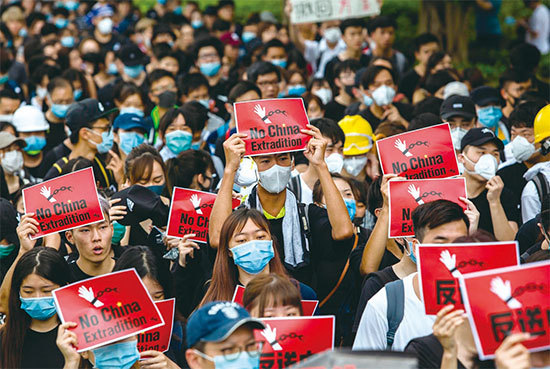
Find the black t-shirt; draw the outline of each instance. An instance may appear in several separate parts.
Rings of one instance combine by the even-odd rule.
[[[537,242],[539,238],[543,239],[537,224],[540,223],[540,214],[534,218],[526,222],[520,226],[515,238],[515,239],[519,244],[520,254],[526,252],[531,246]]]
[[[68,157],[71,153],[71,149],[68,147],[62,142],[54,147],[53,149],[47,152],[43,161],[46,166],[48,167],[48,172],[54,163],[55,163],[59,160],[64,157]]]
[[[50,121],[46,118],[50,126],[50,128],[47,134],[47,143],[44,149],[44,154],[49,153],[51,149],[60,144],[62,144],[63,140],[67,137],[64,126],[64,122],[55,123]]]
[[[325,107],[325,113],[324,117],[329,118],[337,122],[344,118],[346,106],[341,104],[334,100],[331,100]]]
[[[391,103],[396,107],[400,114],[405,120],[410,121],[412,118],[413,107],[408,104],[397,102]],[[377,117],[371,112],[370,107],[359,112],[362,117],[369,122],[373,131],[376,129],[382,120]]]
[[[24,168],[26,177],[32,182],[40,181],[44,179],[47,172],[49,168],[44,161],[44,153],[43,156],[42,160],[38,166],[34,167],[29,167],[25,166]]]
[[[521,254],[521,263],[526,263],[526,260],[532,255],[543,248],[541,248],[542,244],[542,241],[536,243],[528,249],[528,250]]]
[[[497,175],[500,176],[503,181],[506,188],[511,191],[512,197],[507,199],[508,202],[513,202],[514,205],[518,207],[520,206],[521,196],[523,189],[528,182],[522,177],[528,169],[524,163],[516,163],[505,167],[501,169],[497,172]]]
[[[415,338],[409,342],[404,351],[406,353],[414,354],[418,359],[418,368],[440,368],[443,355],[443,347],[435,336],[432,334],[427,336]],[[457,369],[465,369],[461,362],[457,358]]]
[[[478,228],[485,230],[494,235],[493,223],[492,222],[489,204],[487,197],[487,188],[475,198],[470,198],[476,207],[480,214],[480,220],[479,218]],[[517,208],[510,200],[513,196],[510,190],[504,187],[500,196],[500,200],[508,221],[513,221],[520,224],[519,220],[520,216]]]
[[[403,93],[410,101],[412,101],[412,97],[415,90],[419,84],[421,77],[414,68],[413,68],[406,72],[403,76],[399,84],[399,91]]]
[[[37,332],[30,329],[26,330],[22,351],[21,364],[20,368],[27,368],[31,369],[42,368],[62,368],[64,364],[64,359],[56,344],[58,325],[55,328],[47,332]]]
[[[78,265],[77,266],[76,260],[72,260],[68,262],[69,269],[71,273],[71,278],[73,282],[76,282],[94,277],[92,276],[87,274],[82,271]]]

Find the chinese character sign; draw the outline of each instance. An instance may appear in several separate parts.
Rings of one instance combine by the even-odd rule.
[[[329,20],[342,20],[348,18],[357,18],[378,15],[380,11],[379,3],[375,0],[291,0],[292,6],[292,10],[290,18],[292,23],[317,23]]]

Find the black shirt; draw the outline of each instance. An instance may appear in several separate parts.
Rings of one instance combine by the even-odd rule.
[[[346,106],[341,104],[334,100],[331,100],[325,107],[325,113],[324,117],[329,118],[337,122],[344,118]]]
[[[403,93],[407,97],[409,101],[412,101],[412,97],[414,92],[419,84],[421,77],[414,68],[413,68],[406,72],[403,76],[399,84],[399,91]]]
[[[94,277],[92,276],[87,274],[82,271],[78,265],[77,266],[76,260],[73,260],[68,263],[69,269],[71,273],[71,278],[73,282],[77,282]]]
[[[512,197],[507,199],[508,202],[512,202],[515,206],[519,208],[521,201],[521,196],[523,189],[528,182],[522,177],[528,169],[526,165],[522,162],[520,163],[516,163],[505,167],[501,169],[497,172],[497,175],[500,176],[504,183],[505,187],[512,192]]]
[[[373,131],[378,127],[382,120],[377,117],[371,112],[370,107],[359,112],[362,117],[369,122]],[[396,107],[400,114],[405,120],[410,121],[412,118],[413,107],[408,104],[397,102],[391,103]]]
[[[28,329],[25,334],[22,350],[21,363],[20,368],[27,368],[31,369],[42,368],[62,368],[64,365],[64,359],[56,344],[58,325],[55,328],[47,332],[38,332]],[[3,333],[0,336],[0,347],[3,337]]]
[[[541,222],[540,214],[534,218],[526,222],[520,226],[515,238],[516,241],[518,241],[520,253],[521,254],[525,252],[534,244],[539,241],[539,237],[542,241],[542,236],[539,229],[537,224]]]
[[[478,228],[486,231],[494,235],[494,231],[491,216],[489,203],[487,199],[487,188],[475,198],[470,198],[476,207],[480,214],[480,220],[479,218]],[[517,207],[509,200],[514,195],[505,187],[502,191],[500,198],[500,200],[508,221],[513,221],[519,224],[519,220],[520,216]]]
[[[418,368],[440,368],[443,355],[443,347],[435,336],[432,334],[427,336],[415,338],[409,342],[404,351],[404,352],[414,354],[418,359]],[[465,369],[461,362],[457,358],[457,369]]]
[[[47,143],[44,149],[44,154],[49,153],[51,149],[58,145],[62,143],[63,140],[67,137],[64,126],[64,121],[60,122],[54,122],[56,123],[50,121],[46,118],[48,122],[50,127],[47,136]]]

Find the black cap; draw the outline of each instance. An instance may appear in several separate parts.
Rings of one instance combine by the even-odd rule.
[[[444,100],[440,108],[440,113],[441,119],[447,120],[449,117],[459,116],[464,118],[470,120],[476,117],[475,105],[471,98],[463,96],[457,95],[453,95]]]
[[[6,199],[0,197],[0,240],[6,239],[9,243],[18,244],[16,229],[18,225],[18,215],[16,210],[12,203]]]
[[[470,145],[473,146],[480,146],[488,142],[494,142],[499,150],[503,150],[504,146],[503,142],[497,137],[495,135],[491,129],[487,128],[471,128],[465,135],[462,139],[461,143],[461,147],[460,151],[462,152],[466,146]]]
[[[132,43],[128,43],[122,47],[119,51],[118,56],[124,65],[130,67],[144,64],[145,62],[146,56],[136,44]]]
[[[105,109],[99,101],[91,98],[88,98],[81,101],[71,104],[67,112],[66,119],[67,126],[73,133],[77,133],[79,129],[98,119],[105,117],[119,109],[115,108],[109,110]]]
[[[127,213],[123,219],[116,221],[122,225],[136,225],[147,219],[151,219],[154,225],[161,227],[166,226],[168,219],[169,207],[163,203],[159,196],[146,187],[139,185],[134,185],[114,194],[111,198],[119,198],[122,200],[115,205],[123,205],[127,207]]]
[[[474,102],[477,105],[482,107],[490,104],[494,104],[502,106],[504,102],[499,93],[498,89],[488,86],[481,86],[471,91],[470,97]]]

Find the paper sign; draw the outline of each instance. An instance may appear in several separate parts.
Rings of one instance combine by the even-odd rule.
[[[313,316],[315,312],[319,302],[318,300],[301,300],[302,312],[303,316]],[[243,305],[243,298],[245,289],[242,285],[238,285],[235,290],[232,301]]]
[[[147,331],[138,335],[138,351],[141,352],[152,350],[161,352],[165,352],[169,350],[170,342],[171,341],[175,309],[175,298],[154,302],[160,312],[165,323],[164,325],[158,328]]]
[[[23,189],[22,194],[25,213],[35,213],[34,217],[39,223],[39,232],[33,235],[32,240],[46,235],[68,230],[86,225],[103,221],[104,217],[102,213],[92,168],[85,168]]]
[[[482,360],[493,358],[495,352],[507,335],[511,333],[528,332],[533,337],[521,343],[530,351],[542,351],[550,348],[550,261],[545,261],[518,266],[508,267],[466,274],[460,278],[460,286],[479,355]]]
[[[393,173],[411,179],[445,178],[459,175],[458,164],[455,151],[452,142],[449,125],[448,123],[441,124],[396,135],[376,141],[378,154],[382,168],[384,174]]]
[[[260,368],[284,368],[297,363],[314,354],[333,349],[334,338],[335,320],[335,316],[324,316],[320,317],[300,317],[278,318],[266,318],[262,319],[266,327],[263,331],[259,330],[255,330],[256,340],[264,343],[260,363]]]
[[[389,237],[397,237],[414,236],[414,232],[411,214],[419,205],[433,201],[442,199],[452,201],[460,205],[465,211],[467,208],[466,204],[459,199],[459,197],[467,197],[466,188],[466,183],[464,178],[447,178],[443,179],[413,180],[397,180],[389,181],[389,206],[390,210],[389,217]]]
[[[291,0],[292,6],[292,11],[290,17],[292,23],[315,23],[330,20],[352,18],[361,18],[380,14],[380,8],[376,0]]]
[[[305,129],[309,122],[302,98],[286,98],[284,99],[270,99],[238,102],[234,104],[237,132],[246,133],[248,137],[244,139],[245,143],[245,155],[253,156],[258,155],[264,155],[304,150],[311,136],[301,133],[300,129]]]
[[[158,309],[152,300],[143,283],[134,269],[128,269],[80,281],[52,291],[58,314],[62,322],[74,322],[78,325],[71,330],[78,336],[78,353],[117,341],[160,326],[164,325],[164,320]]]
[[[210,215],[216,198],[216,194],[184,188],[174,187],[172,195],[168,221],[167,236],[171,237],[182,238],[184,235],[193,233],[197,235],[191,240],[201,242],[207,242],[208,228]],[[233,199],[232,204],[233,208],[239,207],[240,203],[239,199]]]
[[[462,274],[510,266],[519,265],[518,245],[514,240],[509,242],[442,244],[419,244],[417,250],[417,264],[420,290],[426,314],[435,315],[445,306],[453,304],[455,309],[464,309],[457,278]]]

